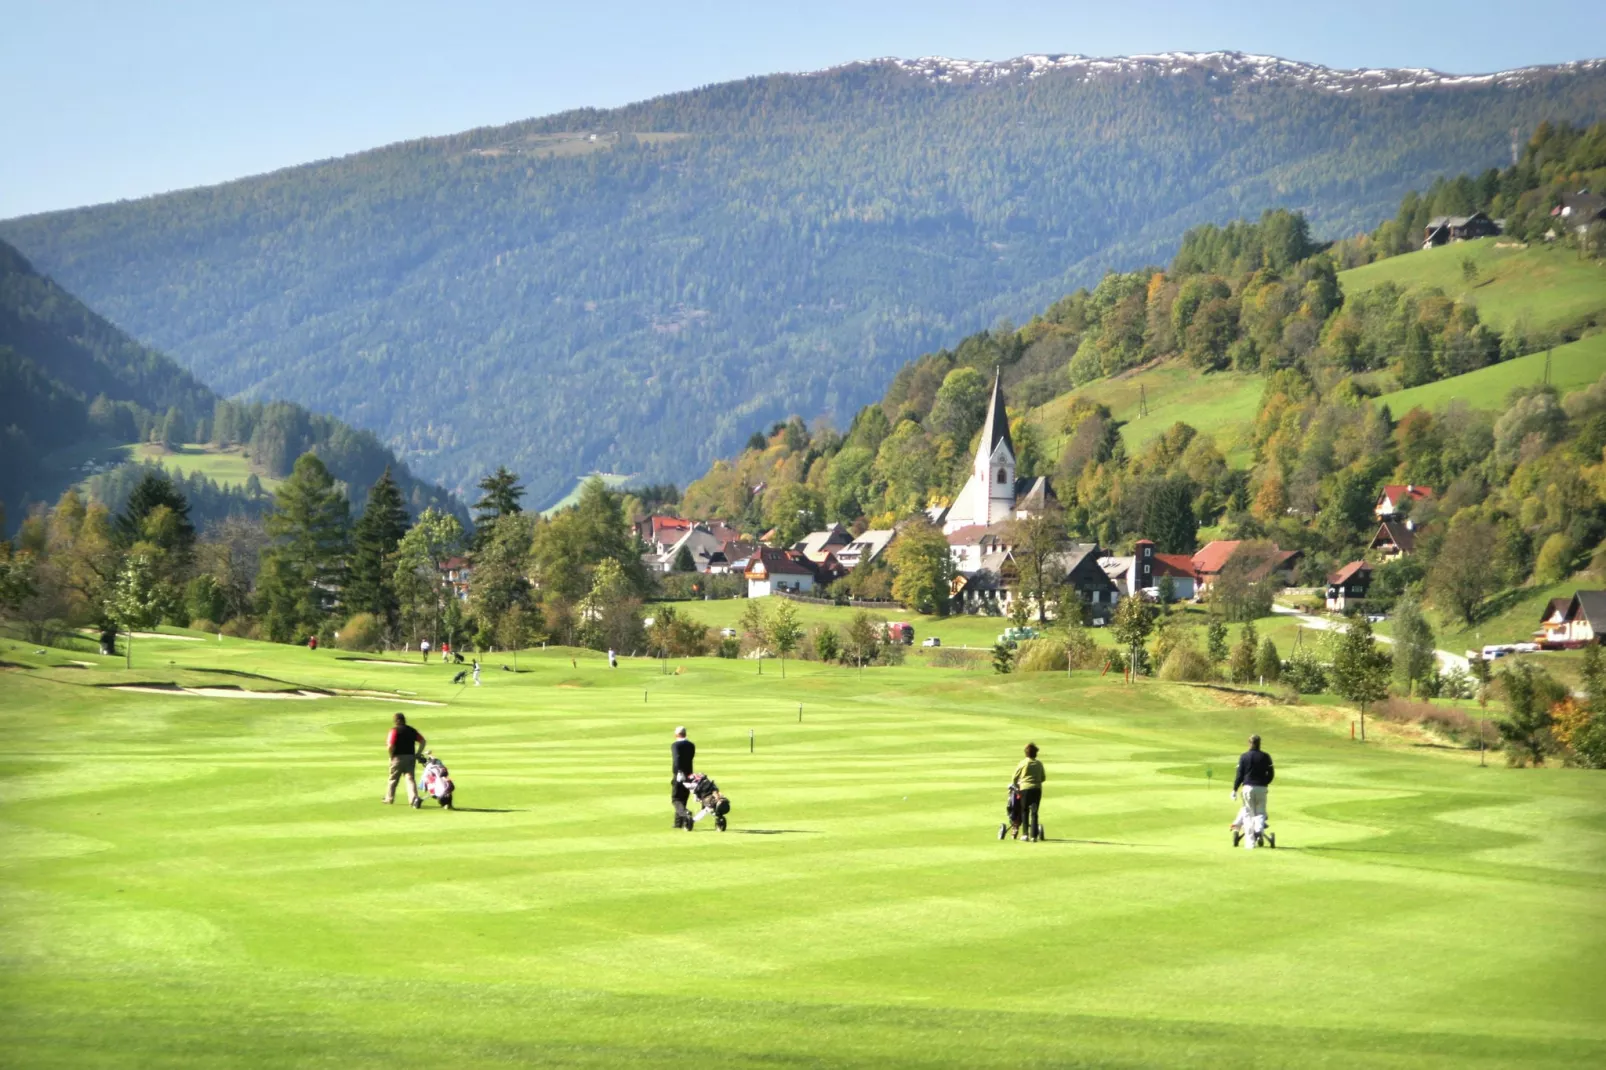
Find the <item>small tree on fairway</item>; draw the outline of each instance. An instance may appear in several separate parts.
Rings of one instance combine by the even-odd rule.
[[[515,604],[504,611],[497,623],[495,633],[497,645],[513,654],[513,668],[517,671],[517,659],[519,650],[530,645],[532,632],[530,615],[521,605]]]
[[[795,648],[805,632],[799,621],[796,608],[788,601],[783,601],[777,608],[769,624],[768,635],[780,658],[781,674],[784,680],[786,658]]]
[[[1139,593],[1121,601],[1114,614],[1113,631],[1117,640],[1127,651],[1128,663],[1132,668],[1132,680],[1136,678],[1139,663],[1139,652],[1153,628],[1155,617],[1154,607]]]
[[[884,627],[866,612],[860,612],[853,617],[847,629],[846,635],[849,647],[853,651],[861,672],[865,660],[874,658],[878,651],[879,642],[884,633]]]
[[[1256,673],[1260,678],[1269,683],[1275,683],[1280,680],[1281,672],[1281,660],[1277,649],[1272,639],[1268,637],[1262,641],[1256,664]]]
[[[1415,599],[1407,597],[1400,600],[1395,610],[1394,619],[1395,632],[1393,649],[1395,678],[1406,690],[1408,694],[1414,694],[1417,686],[1430,678],[1436,665],[1433,632]]]
[[[1226,662],[1230,654],[1229,646],[1228,631],[1224,620],[1219,616],[1213,616],[1207,630],[1207,654],[1212,665],[1219,666]]]
[[[125,667],[130,669],[133,631],[152,627],[160,620],[164,594],[150,559],[142,554],[132,554],[127,558],[118,574],[107,609],[107,614],[125,630],[128,640],[125,650]]]
[[[1546,673],[1520,661],[1500,673],[1500,684],[1506,698],[1507,716],[1499,722],[1499,733],[1507,745],[1507,763],[1514,765],[1541,765],[1554,744],[1551,734],[1551,706],[1567,697],[1567,691]]]
[[[1478,683],[1477,697],[1480,709],[1480,765],[1484,762],[1483,754],[1485,747],[1484,730],[1487,713],[1488,690],[1491,679],[1491,667],[1489,662],[1479,654],[1473,654],[1468,660],[1470,673]]]
[[[1229,672],[1232,682],[1241,684],[1251,682],[1255,679],[1256,664],[1259,650],[1258,637],[1253,623],[1245,621],[1239,641],[1234,648],[1229,663]]]
[[[814,639],[815,651],[820,660],[828,663],[837,660],[841,652],[840,640],[836,629],[829,625],[825,625],[816,633]]]
[[[764,602],[758,599],[750,599],[741,616],[740,623],[743,634],[754,648],[756,655],[761,653],[761,649],[767,641],[769,632],[768,618]],[[758,666],[758,673],[762,674],[762,656],[755,656]]]
[[[1007,674],[1012,671],[1014,654],[1010,647],[1004,643],[1000,642],[995,644],[992,650],[992,663],[995,674]]]
[[[1366,704],[1387,697],[1391,660],[1389,655],[1378,649],[1373,637],[1371,626],[1361,614],[1352,616],[1334,657],[1333,668],[1333,689],[1338,695],[1357,705],[1360,713],[1360,739],[1365,742],[1365,718]]]

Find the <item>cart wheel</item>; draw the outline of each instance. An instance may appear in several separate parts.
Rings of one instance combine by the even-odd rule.
[[[1266,843],[1270,848],[1275,849],[1277,845],[1276,842],[1276,838],[1274,833],[1268,831],[1266,834]]]
[[[723,816],[718,816],[716,819],[716,825],[718,830],[724,832],[727,827],[727,819]]]
[[[1001,840],[1005,839],[1008,831],[1008,827],[1007,823],[1001,823],[998,833],[998,839]]]

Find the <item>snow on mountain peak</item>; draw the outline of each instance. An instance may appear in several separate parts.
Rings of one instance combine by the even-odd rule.
[[[1425,68],[1339,69],[1269,56],[1230,51],[1209,52],[1173,52],[1101,58],[1070,54],[1029,54],[1002,61],[971,60],[936,56],[913,59],[886,57],[865,61],[862,65],[891,67],[942,85],[995,83],[1018,78],[1033,79],[1052,73],[1080,74],[1083,82],[1110,75],[1169,76],[1205,70],[1209,77],[1225,75],[1251,82],[1301,84],[1328,91],[1347,92],[1359,89],[1388,90],[1463,85],[1520,85],[1542,74],[1575,73],[1606,67],[1606,60],[1598,59],[1472,75],[1449,74]],[[860,64],[847,64],[814,74],[823,74]]]

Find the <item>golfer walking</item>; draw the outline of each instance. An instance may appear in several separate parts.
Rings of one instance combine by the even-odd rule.
[[[392,805],[399,779],[406,777],[409,804],[416,807],[419,803],[415,772],[417,756],[426,743],[424,736],[406,723],[405,714],[398,712],[394,715],[393,726],[387,738],[387,747],[390,760],[388,786],[382,802]]]
[[[675,813],[675,828],[691,830],[695,827],[687,805],[690,796],[690,790],[686,783],[694,771],[695,746],[687,737],[687,729],[683,726],[676,728],[671,748],[672,762],[671,795]]]
[[[1039,822],[1039,809],[1046,772],[1043,765],[1038,759],[1039,748],[1034,743],[1028,743],[1024,749],[1024,757],[1015,770],[1011,783],[1017,787],[1021,795],[1022,829],[1026,842],[1043,839]]]
[[[1275,775],[1272,757],[1261,749],[1261,737],[1256,733],[1249,738],[1249,750],[1242,754],[1238,762],[1233,788],[1233,796],[1236,800],[1241,792],[1242,804],[1237,820],[1232,824],[1233,846],[1237,847],[1247,834],[1250,841],[1247,847],[1254,848],[1264,839],[1269,846],[1275,847],[1275,835],[1266,830],[1268,789]]]

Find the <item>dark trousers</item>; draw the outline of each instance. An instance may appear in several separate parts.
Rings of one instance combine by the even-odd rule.
[[[690,790],[683,783],[672,783],[671,799],[675,810],[677,828],[691,823],[691,815],[686,804],[690,798]]]
[[[1039,809],[1042,792],[1041,788],[1030,788],[1021,790],[1021,805],[1023,821],[1022,830],[1029,838],[1037,836]]]

